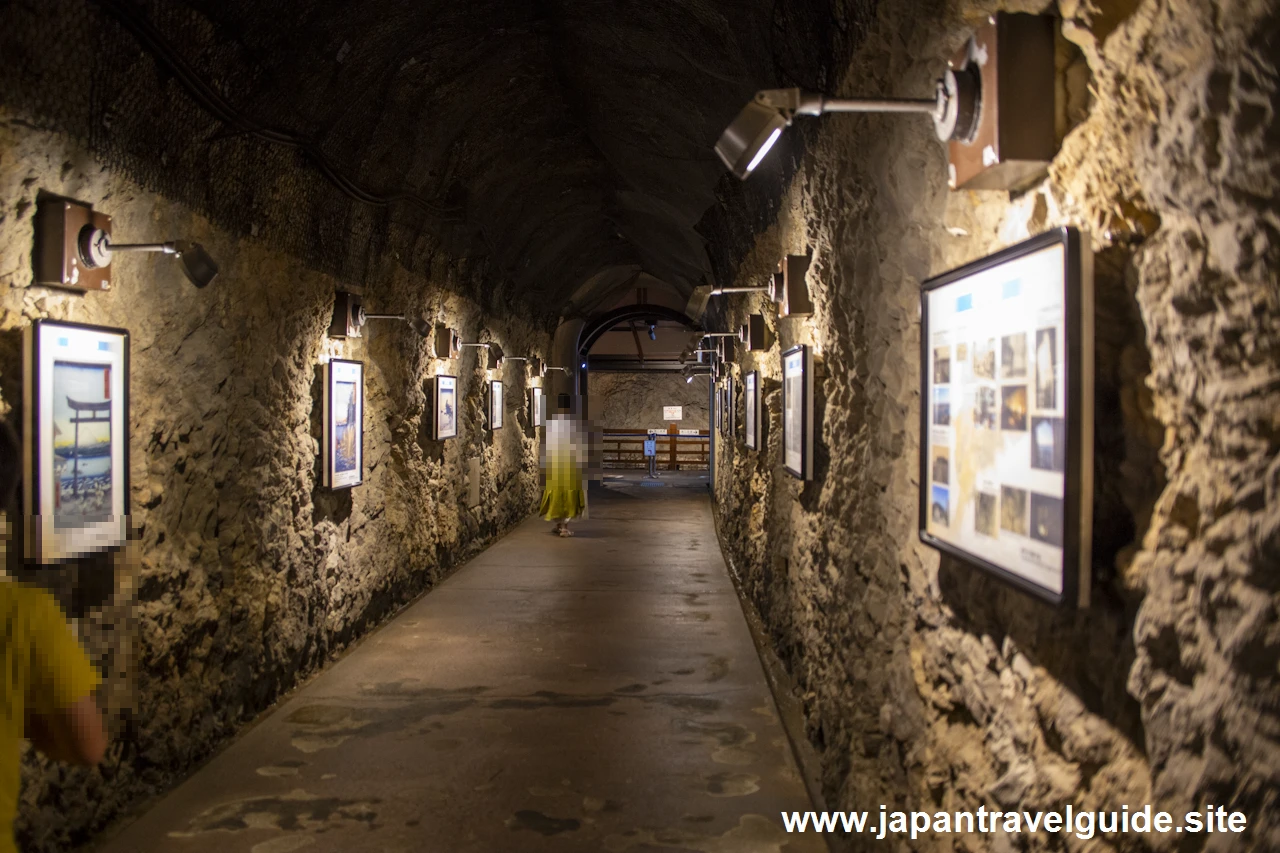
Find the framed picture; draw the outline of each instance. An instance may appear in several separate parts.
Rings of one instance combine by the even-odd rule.
[[[794,476],[803,480],[811,480],[813,475],[813,441],[814,401],[812,353],[807,345],[798,345],[787,350],[782,354],[783,368],[782,402],[783,406],[783,452],[785,469]]]
[[[363,415],[364,391],[362,362],[333,359],[323,367],[324,433],[322,482],[325,487],[332,489],[350,488],[363,483]]]
[[[543,396],[543,389],[540,387],[532,387],[529,392],[530,394],[530,401],[531,423],[534,428],[544,425]]]
[[[489,426],[492,431],[503,427],[503,383],[499,380],[492,380],[489,384]]]
[[[1092,495],[1093,305],[1092,256],[1085,237],[1072,227],[1051,231],[925,282],[922,291],[920,536],[923,541],[1055,604],[1088,607],[1090,591]]]
[[[754,450],[759,449],[759,436],[760,432],[759,423],[760,414],[759,399],[759,373],[753,370],[746,375],[744,382],[745,441],[747,447]]]
[[[722,387],[722,432],[727,437],[733,437],[735,430],[733,382],[732,376],[726,375]]]
[[[436,440],[441,440],[456,437],[458,433],[457,378],[449,375],[437,375],[435,380],[434,395],[434,436]]]
[[[27,520],[25,558],[42,563],[55,563],[118,547],[126,541],[129,528],[129,333],[125,330],[38,319],[24,330],[24,513]]]
[[[718,432],[722,431],[722,418],[721,411],[723,399],[720,382],[715,382],[712,386],[714,392],[712,400],[712,430]]]

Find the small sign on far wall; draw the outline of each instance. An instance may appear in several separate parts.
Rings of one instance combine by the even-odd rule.
[[[667,421],[678,421],[682,420],[682,406],[663,406],[663,419]]]

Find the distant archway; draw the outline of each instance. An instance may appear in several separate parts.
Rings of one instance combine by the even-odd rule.
[[[681,311],[660,305],[650,304],[638,304],[620,307],[587,320],[580,333],[578,343],[578,353],[580,357],[585,357],[599,338],[605,333],[620,323],[636,319],[667,320],[679,323],[692,330],[698,329],[699,325]]]

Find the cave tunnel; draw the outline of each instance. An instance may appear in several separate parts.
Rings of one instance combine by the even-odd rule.
[[[671,0],[652,2],[309,0],[0,0],[0,492],[5,571],[0,851],[321,853],[370,851],[1039,852],[1280,851],[1280,9],[1275,1]]]

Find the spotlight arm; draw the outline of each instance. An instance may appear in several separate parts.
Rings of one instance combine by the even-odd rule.
[[[368,320],[397,320],[406,322],[413,328],[416,333],[425,338],[431,333],[431,326],[420,318],[411,318],[404,314],[366,313],[362,304],[355,319],[356,328],[363,327]]]
[[[763,292],[769,291],[772,289],[771,285],[765,285],[763,286],[722,287],[715,288],[710,291],[710,295],[719,295],[736,293]]]
[[[193,285],[200,288],[207,286],[218,274],[218,266],[200,244],[185,240],[134,244],[112,243],[109,234],[102,228],[86,225],[81,231],[77,239],[77,250],[86,268],[91,269],[103,268],[110,264],[114,252],[153,252],[176,257],[182,260],[184,272]]]
[[[145,252],[161,252],[165,254],[177,254],[176,242],[151,243],[139,244],[119,244],[113,243],[108,240],[106,246],[110,252],[126,252],[130,251]]]
[[[826,112],[872,112],[941,114],[945,108],[944,93],[940,87],[934,99],[835,98],[829,98],[820,93],[806,92],[798,88],[763,90],[756,94],[755,99],[759,103],[779,110],[789,122],[794,115],[819,116]]]
[[[817,114],[824,112],[869,112],[892,113],[922,113],[935,114],[938,110],[938,100],[918,99],[872,99],[868,98],[846,99],[827,99],[823,98]]]

